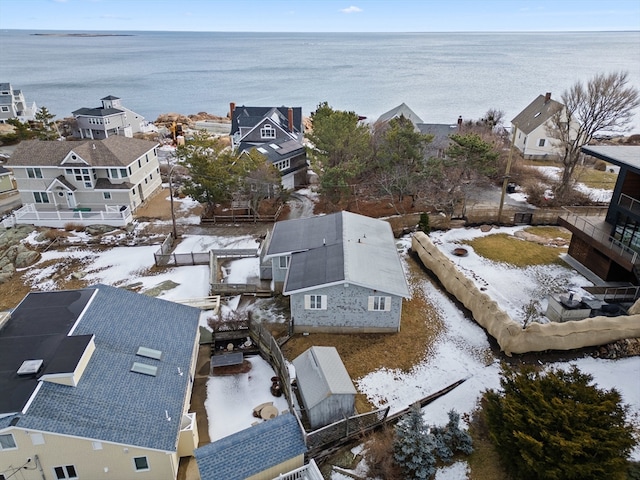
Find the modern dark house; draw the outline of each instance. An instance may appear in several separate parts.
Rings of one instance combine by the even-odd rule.
[[[620,167],[612,198],[605,217],[583,216],[572,213],[562,215],[559,219],[559,224],[571,231],[572,237],[569,249],[569,255],[606,282],[619,282],[640,285],[640,146],[586,146],[581,149],[586,154]]]

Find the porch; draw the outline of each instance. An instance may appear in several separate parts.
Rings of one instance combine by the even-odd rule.
[[[116,227],[121,227],[131,223],[133,219],[131,211],[128,206],[108,206],[103,205],[85,206],[80,206],[74,209],[60,209],[53,206],[46,206],[31,204],[27,204],[15,211],[12,216],[14,224],[32,224],[36,226],[40,226],[58,228],[63,228],[68,224],[76,224],[85,225],[97,224],[110,225]]]

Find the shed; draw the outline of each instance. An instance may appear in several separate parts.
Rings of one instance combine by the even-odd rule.
[[[354,406],[356,390],[346,369],[335,347],[321,346],[313,346],[294,359],[293,364],[296,370],[298,390],[312,429],[317,429],[354,414],[355,410]]]

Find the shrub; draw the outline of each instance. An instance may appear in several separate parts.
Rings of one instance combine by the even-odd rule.
[[[607,170],[607,164],[605,161],[601,160],[597,160],[594,165],[593,168],[598,171],[603,171],[603,172]]]
[[[43,233],[43,237],[48,240],[53,241],[59,238],[65,237],[69,235],[66,232],[59,229],[53,229],[53,228],[48,230]]]
[[[66,223],[64,226],[64,230],[68,232],[73,231],[80,232],[85,230],[85,226],[82,224],[70,223]]]
[[[428,213],[425,212],[420,214],[420,220],[418,224],[418,230],[424,232],[425,234],[429,234],[430,232],[429,217]]]
[[[490,390],[485,393],[483,401],[491,439],[499,453],[502,462],[513,478],[525,478],[533,480],[578,479],[584,480],[609,479],[626,479],[628,466],[627,457],[634,444],[633,427],[626,421],[627,407],[622,405],[620,394],[614,389],[607,391],[590,384],[592,377],[579,371],[576,367],[566,372],[560,369],[537,372],[531,367],[526,367],[519,373],[505,367],[501,381],[501,392]]]

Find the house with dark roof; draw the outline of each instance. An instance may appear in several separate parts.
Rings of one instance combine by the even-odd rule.
[[[153,127],[149,123],[145,121],[144,117],[123,106],[119,97],[110,95],[101,99],[101,106],[90,108],[84,107],[72,112],[77,124],[76,128],[73,135],[80,138],[95,139],[104,139],[114,135],[121,135],[127,137],[132,137],[136,133],[152,131]]]
[[[231,129],[230,135],[233,149],[240,153],[255,150],[265,156],[267,160],[277,168],[281,175],[283,188],[291,189],[307,183],[307,165],[306,150],[303,144],[304,130],[302,111],[301,107],[257,107],[237,106],[232,102],[230,105]]]
[[[353,332],[362,333],[399,331],[403,298],[410,297],[408,287],[391,228],[388,222],[348,212],[339,212],[328,215],[277,222],[266,240],[261,253],[261,275],[263,279],[272,278],[275,289],[290,297],[291,315],[294,332]]]
[[[449,137],[452,134],[459,133],[462,127],[462,117],[459,117],[456,123],[450,124],[444,124],[426,123],[409,107],[404,102],[398,106],[384,113],[378,118],[374,124],[374,129],[384,128],[386,124],[393,119],[403,117],[409,120],[413,123],[415,130],[423,134],[432,136],[432,140],[425,145],[424,153],[426,158],[444,158],[445,152],[450,145],[451,141]]]
[[[312,429],[317,429],[351,416],[355,414],[355,397],[357,392],[336,348],[329,346],[313,346],[301,354],[292,361],[295,368],[297,386],[304,408],[304,413]]]
[[[10,119],[17,119],[23,122],[34,120],[37,109],[35,102],[28,104],[25,99],[23,92],[18,89],[14,89],[10,83],[3,83],[0,83],[0,123],[5,123]]]
[[[594,276],[604,282],[614,282],[620,284],[640,285],[640,146],[583,146],[582,153],[615,165],[620,168],[609,206],[604,217],[568,211],[559,217],[559,224],[572,232],[568,255],[580,263]]]
[[[4,321],[0,328],[0,470],[7,479],[18,473],[25,480],[89,478],[94,479],[132,478],[160,480],[172,480],[176,478],[180,457],[192,456],[198,442],[195,413],[189,413],[191,393],[197,358],[199,334],[199,309],[99,284],[92,287],[76,290],[29,293]]]
[[[28,223],[40,226],[63,227],[66,223],[124,225],[131,221],[133,212],[162,185],[158,160],[157,143],[145,140],[114,136],[102,140],[87,140],[75,142],[47,141],[34,140],[20,142],[6,164],[13,170],[23,205],[15,214],[16,223]]]
[[[271,480],[275,478],[321,480],[322,477],[313,463],[309,469],[304,464],[304,455],[307,449],[302,428],[294,414],[286,413],[201,447],[194,451],[201,479],[206,480],[224,479],[229,480]],[[297,471],[297,475],[287,476],[293,470]]]
[[[548,92],[544,95],[540,95],[515,117],[511,121],[513,132],[515,131],[515,136],[514,145],[522,154],[527,159],[543,159],[552,158],[558,155],[556,148],[547,131],[549,125],[553,116],[565,108],[563,104],[550,98],[552,93]]]

